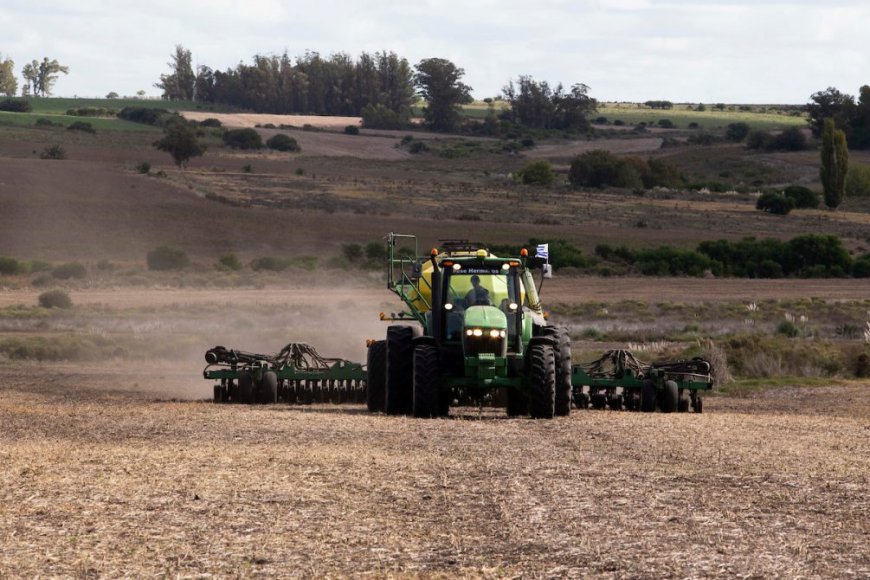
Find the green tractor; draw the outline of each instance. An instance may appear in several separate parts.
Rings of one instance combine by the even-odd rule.
[[[448,415],[450,406],[454,401],[504,399],[509,416],[528,415],[543,419],[569,415],[572,404],[572,370],[570,340],[566,329],[547,325],[525,250],[517,257],[507,258],[496,256],[481,244],[458,241],[444,242],[441,251],[433,249],[429,257],[420,257],[415,236],[390,233],[387,238],[388,264],[387,287],[403,301],[407,310],[389,315],[381,314],[382,319],[401,322],[388,327],[385,340],[369,342],[367,361],[367,405],[369,410],[393,415],[408,414],[418,417],[440,417]],[[413,244],[413,250],[403,250],[404,244]]]

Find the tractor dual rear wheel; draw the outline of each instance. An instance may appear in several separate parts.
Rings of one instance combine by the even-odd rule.
[[[442,406],[440,402],[439,394],[440,364],[438,347],[431,345],[422,345],[415,348],[413,363],[413,416],[420,418],[433,418],[441,415]]]
[[[367,407],[370,412],[384,412],[386,376],[386,359],[387,361],[386,341],[374,341],[369,346],[367,355],[366,400]]]
[[[570,337],[566,327],[546,327],[545,335],[550,336],[556,341],[554,349],[556,381],[555,394],[555,416],[568,416],[570,412],[573,387],[571,382],[572,366],[572,359]]]
[[[555,414],[556,378],[554,349],[547,345],[532,345],[529,353],[530,367],[529,383],[530,401],[530,414],[532,418],[549,419],[553,418]]]
[[[385,412],[389,415],[411,414],[413,405],[413,363],[414,351],[413,338],[420,333],[416,327],[396,325],[389,327],[387,331],[386,349],[387,353],[386,370],[385,405]]]

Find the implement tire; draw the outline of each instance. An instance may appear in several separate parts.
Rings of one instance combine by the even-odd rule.
[[[556,380],[554,348],[546,345],[535,345],[530,348],[529,356],[530,366],[529,382],[530,404],[530,414],[533,419],[552,419],[555,413],[555,402]]]
[[[643,412],[654,412],[656,408],[656,389],[654,381],[649,379],[645,379],[642,384],[641,393],[640,410]]]
[[[672,413],[677,411],[679,402],[679,391],[678,384],[672,380],[668,380],[664,382],[661,398],[658,402],[660,410],[664,413]]]
[[[414,349],[413,370],[413,404],[412,412],[414,417],[421,418],[434,418],[441,415],[441,407],[439,399],[439,388],[440,370],[439,351],[437,347],[432,345],[421,345]]]
[[[369,346],[367,356],[366,401],[367,407],[370,412],[383,412],[385,407],[386,363],[386,341],[375,341]]]
[[[258,386],[257,402],[263,404],[277,403],[277,374],[271,370],[264,373],[263,377]]]
[[[412,341],[415,335],[415,327],[395,325],[389,327],[387,331],[387,353],[385,399],[385,412],[389,415],[411,414],[413,405],[413,366],[414,346]]]

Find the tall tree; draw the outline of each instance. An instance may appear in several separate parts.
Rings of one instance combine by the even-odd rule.
[[[4,59],[0,55],[0,93],[10,97],[16,95],[18,83],[14,73],[14,62],[9,58]]]
[[[193,100],[196,77],[193,70],[191,52],[179,44],[175,48],[175,53],[171,56],[172,61],[166,64],[173,70],[170,74],[161,75],[159,83],[155,83],[155,87],[163,91],[162,98],[166,100]]]
[[[866,149],[870,148],[870,86],[865,85],[860,88],[858,102],[855,108],[854,115],[850,123],[852,130],[851,138],[848,144],[854,149]]]
[[[464,74],[464,70],[448,60],[439,58],[423,59],[416,67],[415,82],[419,89],[419,94],[427,101],[423,111],[426,124],[431,130],[447,132],[453,131],[458,127],[460,118],[459,108],[461,104],[471,103],[472,99],[470,94],[471,88],[460,81]]]
[[[580,131],[588,129],[589,125],[587,117],[596,110],[597,104],[596,100],[588,96],[589,87],[583,84],[574,84],[567,93],[561,84],[552,89],[546,81],[538,82],[529,76],[523,75],[517,79],[516,85],[512,80],[503,89],[503,95],[511,106],[507,116],[515,123],[529,127],[547,129],[557,129],[571,131]]]
[[[62,65],[55,59],[50,60],[45,56],[42,62],[35,60],[23,67],[22,74],[25,80],[24,93],[43,97],[50,96],[55,82],[59,73],[68,74],[69,70],[67,66]]]
[[[823,187],[825,203],[830,209],[834,209],[840,205],[844,196],[846,175],[848,170],[848,151],[845,134],[842,130],[837,129],[833,118],[827,118],[824,122],[824,127],[822,135],[821,160],[820,176]]]
[[[855,105],[854,98],[850,95],[841,92],[832,86],[827,89],[816,93],[810,96],[812,102],[806,105],[808,116],[808,121],[811,127],[813,135],[818,138],[822,135],[826,118],[833,118],[837,126],[846,128],[853,113]]]
[[[36,88],[38,79],[38,64],[35,60],[32,63],[25,64],[22,70],[22,75],[25,81],[22,90],[23,96],[28,96],[32,94],[37,94]]]

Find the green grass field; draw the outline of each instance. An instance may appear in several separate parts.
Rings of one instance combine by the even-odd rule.
[[[60,113],[39,112],[23,113],[0,112],[0,125],[15,127],[35,127],[38,119],[45,119],[57,124],[67,127],[74,122],[79,121],[90,123],[96,130],[154,132],[160,132],[159,128],[127,121],[113,117],[85,117],[71,116]],[[45,130],[55,129],[50,127]]]
[[[71,109],[88,108],[99,108],[120,110],[126,107],[157,108],[185,111],[201,111],[230,112],[229,107],[186,101],[166,101],[154,99],[122,99],[76,98],[29,98],[33,113],[61,115]]]

